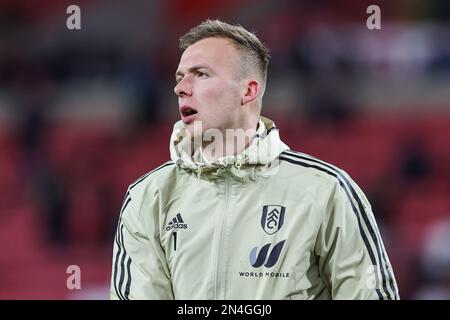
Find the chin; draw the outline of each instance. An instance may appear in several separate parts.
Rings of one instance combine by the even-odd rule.
[[[185,123],[185,127],[187,131],[191,137],[200,136],[202,135],[203,131],[202,122],[199,120],[195,120],[188,123]]]

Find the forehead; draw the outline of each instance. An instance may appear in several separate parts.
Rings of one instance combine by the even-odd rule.
[[[185,49],[181,57],[179,65],[179,69],[188,68],[194,65],[205,64],[213,68],[225,68],[234,67],[238,61],[239,56],[238,51],[229,39],[221,38],[207,38],[197,42]]]

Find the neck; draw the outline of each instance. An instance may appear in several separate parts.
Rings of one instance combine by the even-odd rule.
[[[213,137],[216,138],[212,141],[203,142],[203,150],[204,154],[208,160],[213,162],[219,158],[226,156],[233,155],[235,156],[243,152],[250,145],[256,134],[257,126],[253,125],[245,129],[241,128],[237,129],[228,129],[220,133],[222,133],[221,137]]]

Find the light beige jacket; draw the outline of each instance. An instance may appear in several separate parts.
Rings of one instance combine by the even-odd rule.
[[[371,208],[364,194],[345,172],[316,158],[290,150],[280,139],[278,131],[272,121],[261,117],[257,134],[248,148],[241,155],[222,158],[213,163],[207,161],[200,149],[190,148],[182,122],[175,123],[170,146],[171,160],[145,175],[129,186],[121,212],[114,244],[110,293],[112,299],[399,299],[396,281]]]

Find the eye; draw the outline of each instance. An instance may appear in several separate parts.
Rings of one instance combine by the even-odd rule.
[[[197,71],[196,74],[197,77],[205,77],[209,75],[201,71]]]

